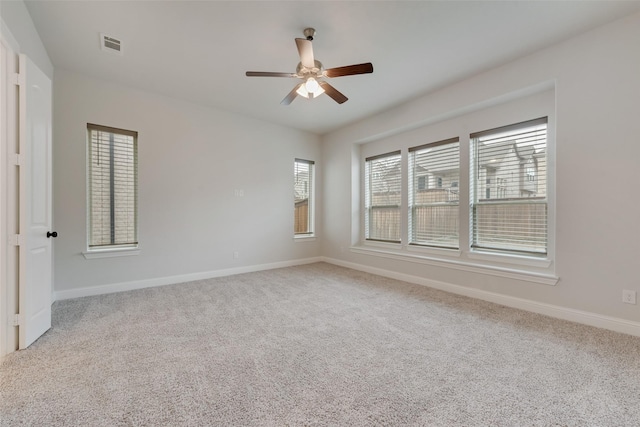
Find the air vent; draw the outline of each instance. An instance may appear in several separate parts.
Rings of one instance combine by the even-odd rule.
[[[121,40],[105,34],[101,32],[100,36],[101,48],[104,51],[120,55],[124,54],[123,53],[123,48]]]

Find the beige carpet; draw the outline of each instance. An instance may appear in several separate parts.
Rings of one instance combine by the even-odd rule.
[[[640,426],[640,339],[554,319],[343,268],[321,263],[136,291],[55,302],[53,328],[27,350],[10,354],[0,368],[0,426],[164,426],[168,425],[275,426]]]

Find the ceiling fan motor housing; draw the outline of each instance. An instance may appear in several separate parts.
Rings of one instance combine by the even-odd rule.
[[[322,77],[323,66],[321,62],[317,60],[314,60],[314,67],[310,69],[303,66],[301,62],[298,65],[296,69],[296,73],[300,78],[317,77]]]

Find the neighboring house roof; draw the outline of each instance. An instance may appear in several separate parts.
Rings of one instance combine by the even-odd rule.
[[[295,175],[295,179],[294,192],[295,202],[298,202],[307,199],[308,195],[308,185],[304,185],[309,182],[309,171],[300,171]]]
[[[458,162],[449,156],[452,154],[451,146],[445,145],[439,145],[420,152],[416,157],[416,173],[419,175],[424,175],[425,173],[436,174],[440,174],[450,172],[458,169]]]
[[[543,149],[537,151],[533,145],[518,145],[516,141],[511,140],[488,145],[481,143],[480,144],[484,149],[481,148],[482,155],[481,157],[480,166],[494,168],[498,168],[508,154],[512,152],[517,156],[519,160],[524,161],[531,159],[537,160],[538,158],[543,157],[545,153]]]
[[[480,147],[479,151],[482,153],[480,160],[480,166],[496,168],[501,164],[509,152],[514,149],[515,141],[504,141],[506,142],[492,144],[488,145],[483,143],[479,143]]]

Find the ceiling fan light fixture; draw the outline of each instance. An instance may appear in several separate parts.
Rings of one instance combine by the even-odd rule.
[[[326,92],[318,83],[314,78],[310,78],[305,82],[300,84],[295,92],[299,95],[306,98],[316,98]],[[309,85],[309,80],[313,80],[313,84]]]
[[[309,94],[305,87],[305,83],[301,83],[296,91],[296,93],[300,96],[307,98],[309,98]]]
[[[305,84],[305,89],[309,92],[316,92],[316,90],[320,87],[317,81],[313,77],[309,77],[306,81]]]

